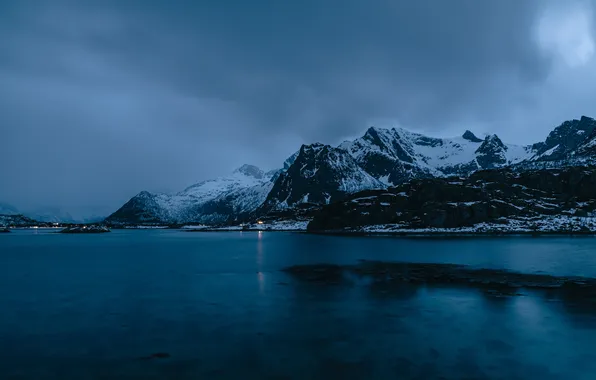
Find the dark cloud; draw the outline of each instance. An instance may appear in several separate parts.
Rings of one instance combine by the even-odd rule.
[[[73,209],[111,209],[141,189],[172,191],[204,178],[223,174],[246,161],[273,168],[303,142],[322,141],[330,144],[360,133],[372,122],[399,124],[435,135],[455,135],[467,128],[498,133],[506,140],[527,143],[543,138],[549,129],[565,119],[593,113],[591,99],[596,95],[593,53],[592,1],[561,2],[536,0],[517,1],[437,0],[371,1],[343,0],[287,2],[267,0],[249,2],[225,0],[217,1],[13,1],[0,4],[0,114],[2,158],[1,178],[0,199],[24,205],[36,203],[58,205]]]

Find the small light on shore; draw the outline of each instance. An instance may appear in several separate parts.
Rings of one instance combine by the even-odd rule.
[[[262,225],[263,223],[264,222],[260,220],[258,221],[257,222],[257,223]]]

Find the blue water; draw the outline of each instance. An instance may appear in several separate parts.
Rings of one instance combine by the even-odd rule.
[[[332,286],[304,283],[278,270],[287,265],[311,263],[351,263],[362,258],[401,261],[463,263],[479,267],[499,267],[525,272],[596,276],[596,238],[520,238],[429,239],[333,237],[285,233],[191,233],[168,230],[148,231],[120,231],[99,235],[63,235],[40,231],[21,231],[0,235],[0,379],[315,379],[596,379],[596,305],[584,301],[568,300],[532,293],[515,297],[495,297],[473,289],[451,288],[405,287],[397,293],[364,285]],[[168,353],[168,358],[141,359],[156,353]]]

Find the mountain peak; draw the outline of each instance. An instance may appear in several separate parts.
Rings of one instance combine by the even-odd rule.
[[[488,143],[486,144],[491,144],[497,146],[506,150],[507,148],[500,138],[495,134],[488,134],[485,139],[484,142]]]
[[[469,141],[474,142],[480,143],[484,141],[483,140],[477,137],[474,133],[469,130],[466,130],[462,136],[465,139]]]
[[[235,170],[234,173],[240,173],[246,176],[253,177],[257,179],[262,179],[264,176],[264,172],[259,168],[253,165],[247,164],[245,164]]]
[[[369,141],[379,146],[382,146],[383,144],[379,136],[379,132],[382,132],[379,128],[372,126],[367,129],[367,130],[363,137],[364,139]]]
[[[303,144],[300,149],[298,157],[301,155],[308,154],[316,154],[323,150],[325,148],[330,146],[320,143],[316,142],[318,143],[307,144]]]
[[[477,156],[476,159],[481,168],[488,169],[497,167],[507,164],[507,159],[505,152],[509,149],[496,134],[489,134],[475,152]]]
[[[585,116],[581,116],[580,120],[575,119],[565,121],[550,132],[545,141],[537,143],[532,146],[540,160],[560,160],[575,152],[583,144],[585,144],[587,139],[592,139],[593,135],[596,131],[596,121],[592,118]]]

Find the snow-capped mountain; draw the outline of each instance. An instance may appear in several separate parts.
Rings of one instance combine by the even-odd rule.
[[[141,192],[107,219],[109,223],[184,223],[194,222],[209,224],[238,222],[245,219],[276,215],[292,215],[292,210],[307,209],[313,205],[324,205],[344,198],[349,194],[365,190],[381,189],[402,184],[413,179],[458,176],[466,177],[479,170],[509,167],[519,171],[547,167],[561,167],[596,163],[596,123],[594,119],[583,116],[580,120],[567,121],[555,128],[543,142],[525,146],[505,143],[494,133],[481,139],[468,130],[462,136],[453,138],[435,138],[397,128],[387,129],[370,127],[362,137],[342,143],[337,147],[317,143],[303,146],[283,163],[283,168],[265,173],[254,166],[244,165],[229,176],[198,183],[176,194],[160,194]]]
[[[531,160],[542,161],[551,161],[556,160],[571,159],[575,156],[585,156],[589,149],[586,146],[593,142],[595,137],[594,133],[596,129],[596,120],[582,115],[580,120],[573,120],[567,121],[554,129],[548,136],[545,141],[533,145],[532,149],[535,153]]]
[[[453,138],[434,138],[411,132],[400,128],[386,129],[370,127],[364,136],[353,141],[348,141],[341,144],[340,148],[347,150],[366,171],[389,186],[402,183],[414,178],[421,178],[440,177],[450,175],[467,175],[476,170],[499,167],[522,161],[529,156],[529,148],[504,143],[495,135],[489,135],[484,140],[477,138],[471,131],[466,131],[461,137]]]
[[[280,176],[276,181],[263,206],[262,210],[277,210],[290,208],[302,203],[326,204],[339,199],[348,194],[368,189],[381,189],[386,187],[383,183],[376,179],[364,170],[347,151],[327,145],[317,143],[302,146],[297,155],[293,155],[294,161]]]
[[[273,185],[271,179],[279,174],[275,171],[265,173],[260,169],[251,165],[244,165],[237,169],[229,176],[201,182],[191,186],[176,194],[170,194],[152,193],[144,191],[135,196],[118,210],[107,218],[107,222],[115,224],[124,223],[221,223],[253,211],[262,204]]]
[[[549,134],[544,142],[536,143],[529,147],[531,153],[531,157],[513,166],[517,170],[527,170],[545,168],[556,168],[573,166],[596,165],[596,122],[593,118],[582,116],[579,120],[577,119],[566,121],[557,127]]]

